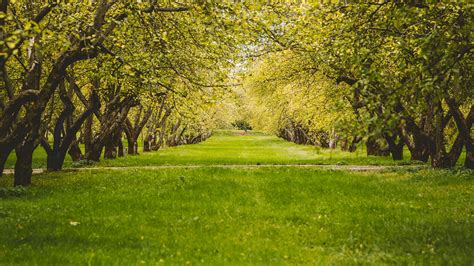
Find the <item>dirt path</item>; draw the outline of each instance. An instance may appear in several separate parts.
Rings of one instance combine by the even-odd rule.
[[[171,169],[180,168],[186,169],[203,168],[218,168],[241,169],[249,168],[252,169],[260,168],[285,167],[307,168],[352,171],[378,171],[385,170],[408,169],[421,169],[426,168],[426,166],[416,165],[344,165],[331,165],[309,164],[263,164],[259,165],[255,164],[250,165],[241,164],[235,165],[216,164],[212,165],[171,165],[149,166],[135,166],[113,167],[95,167],[73,168],[64,168],[63,171],[85,171],[108,170],[135,170],[139,169],[148,170]],[[33,169],[33,174],[38,174],[46,172],[46,169],[37,168],[39,169]],[[3,174],[14,174],[14,169],[5,169]]]

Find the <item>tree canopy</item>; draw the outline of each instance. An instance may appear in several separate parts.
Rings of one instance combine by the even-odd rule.
[[[368,154],[390,154],[396,160],[402,159],[404,146],[408,146],[413,160],[428,161],[435,167],[450,167],[455,165],[464,149],[466,153],[465,167],[474,168],[474,141],[472,125],[474,121],[473,58],[473,6],[467,1],[417,1],[409,0],[350,3],[346,1],[257,3],[253,1],[197,1],[193,2],[157,1],[93,0],[79,2],[14,0],[2,0],[0,6],[0,68],[2,89],[0,93],[0,174],[9,155],[14,151],[17,155],[15,170],[15,185],[28,185],[31,180],[33,151],[40,146],[48,153],[48,170],[60,170],[68,153],[75,160],[99,160],[103,154],[107,158],[137,153],[140,135],[144,151],[156,150],[162,147],[199,142],[209,137],[213,128],[234,124],[273,132],[290,141],[354,151],[361,141],[366,143]],[[128,146],[124,149],[122,140],[125,136]]]

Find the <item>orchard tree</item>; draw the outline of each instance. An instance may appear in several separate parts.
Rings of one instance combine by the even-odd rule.
[[[232,22],[224,11],[228,5],[215,3],[191,3],[184,5],[180,3],[170,2],[164,5],[155,1],[147,2],[113,1],[109,0],[87,1],[80,4],[51,1],[45,4],[25,0],[11,1],[3,0],[0,7],[1,43],[0,65],[3,88],[1,93],[0,146],[0,169],[2,173],[8,155],[15,149],[17,154],[15,169],[15,185],[28,185],[31,181],[32,152],[42,141],[51,159],[50,169],[59,169],[69,142],[74,143],[77,126],[67,125],[73,106],[66,96],[75,87],[70,79],[85,80],[74,68],[83,61],[90,62],[89,67],[83,65],[78,68],[99,73],[111,73],[100,69],[114,63],[121,73],[125,73],[127,78],[114,83],[105,75],[88,80],[92,89],[88,96],[77,94],[77,98],[84,104],[83,110],[90,110],[82,116],[76,116],[78,125],[93,112],[96,117],[100,112],[107,117],[112,116],[114,120],[104,120],[102,133],[117,126],[122,119],[126,120],[130,108],[141,105],[137,102],[143,89],[173,90],[171,83],[176,76],[198,86],[208,86],[194,75],[197,68],[203,71],[208,67],[218,68],[230,60],[222,60],[231,50],[231,45],[224,46],[219,40],[229,44],[236,43],[225,30],[233,29],[227,26]],[[58,91],[63,108],[56,104],[56,134],[52,146],[43,138],[48,127],[42,123],[47,116],[45,112]],[[138,86],[125,96],[120,93],[110,93],[120,97],[110,98],[98,108],[93,91],[122,91],[123,82],[129,85],[135,82]],[[97,160],[104,138],[85,139],[92,142],[86,143],[85,157]],[[143,82],[143,86],[136,81],[132,77]],[[91,123],[86,121],[86,128]]]
[[[472,168],[472,114],[473,110],[472,69],[472,3],[431,3],[407,1],[393,1],[353,4],[339,1],[322,4],[295,4],[289,7],[272,7],[276,14],[274,22],[256,19],[255,23],[263,32],[260,45],[264,47],[277,47],[281,50],[292,50],[301,63],[298,69],[308,73],[321,73],[338,83],[346,83],[352,96],[347,99],[353,107],[358,122],[365,125],[369,142],[372,136],[380,136],[384,138],[394,159],[399,159],[405,144],[409,147],[413,159],[426,161],[430,156],[433,167],[451,167],[456,163],[464,145],[467,154],[464,166]]]

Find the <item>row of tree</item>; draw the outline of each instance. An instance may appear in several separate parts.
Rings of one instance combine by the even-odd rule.
[[[466,155],[464,166],[474,169],[474,129],[473,50],[472,32],[473,24],[473,5],[463,1],[453,2],[439,2],[400,0],[352,4],[344,1],[322,4],[290,4],[272,5],[275,15],[272,22],[257,23],[265,34],[258,49],[253,48],[251,52],[261,55],[251,68],[254,74],[246,78],[247,85],[254,100],[250,108],[260,119],[254,119],[252,125],[263,124],[286,139],[300,143],[334,146],[338,141],[344,149],[354,150],[358,142],[365,140],[369,154],[384,155],[391,154],[394,160],[402,159],[404,146],[408,147],[412,159],[426,162],[430,160],[433,167],[453,167],[465,149]]]
[[[463,148],[466,152],[465,167],[474,168],[473,45],[472,39],[473,17],[472,4],[461,2],[438,2],[403,0],[352,4],[345,1],[329,1],[325,3],[272,2],[263,4],[252,1],[228,2],[200,1],[189,3],[169,1],[90,0],[78,3],[64,1],[0,0],[0,174],[10,153],[16,151],[15,185],[28,185],[31,180],[33,151],[40,145],[48,152],[48,169],[60,170],[67,152],[75,159],[99,160],[103,152],[106,157],[120,156],[124,151],[121,140],[124,135],[128,142],[128,153],[136,155],[139,135],[143,136],[144,150],[153,150],[162,146],[196,142],[206,137],[214,122],[212,116],[228,104],[221,100],[229,81],[244,73],[243,85],[251,90],[247,114],[263,114],[251,126],[271,128],[283,137],[296,142],[334,147],[337,143],[352,151],[361,140],[367,141],[370,152],[379,153],[389,152],[394,159],[400,159],[403,147],[408,146],[413,160],[430,161],[434,167],[450,167],[457,163]],[[245,67],[245,62],[257,59],[253,67]],[[246,93],[238,93],[237,98],[245,98]]]
[[[71,1],[60,1],[0,0],[0,77],[2,89],[0,95],[0,175],[11,152],[16,152],[14,184],[25,186],[31,183],[33,151],[41,145],[47,153],[47,169],[53,171],[60,170],[68,153],[75,160],[87,160],[98,161],[104,153],[105,159],[123,155],[127,149],[128,154],[138,154],[138,138],[143,135],[144,151],[156,150],[165,145],[170,146],[199,142],[209,137],[212,122],[211,109],[225,79],[235,45],[226,31],[230,29],[224,4],[202,2],[185,4],[175,2],[113,0]],[[129,147],[124,148],[122,142],[125,135]]]

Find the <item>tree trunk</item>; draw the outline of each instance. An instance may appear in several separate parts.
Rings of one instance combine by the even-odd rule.
[[[81,150],[80,148],[77,140],[74,140],[71,144],[69,149],[68,152],[72,159],[72,161],[76,162],[83,159],[83,155]]]
[[[135,135],[133,131],[134,130],[127,129],[125,130],[127,141],[127,145],[128,155],[137,155],[138,153],[137,149],[138,145],[137,144],[137,140],[138,136]]]
[[[157,132],[154,132],[152,136],[152,138],[150,144],[150,149],[154,151],[155,151],[155,147],[157,146],[157,136],[158,136]]]
[[[121,136],[123,134],[119,134],[117,137],[116,141],[118,149],[118,157],[124,157],[125,153],[124,155],[124,149]]]
[[[160,129],[158,136],[157,137],[155,132],[155,137],[153,141],[154,142],[157,144],[151,146],[152,151],[156,151],[163,146],[165,139],[165,132],[167,124],[167,120],[170,115],[171,115],[171,108],[165,108],[165,112],[159,123],[159,126],[158,126]]]
[[[131,155],[137,155],[138,153],[138,149],[137,139],[136,139],[133,137],[128,140],[128,154]]]
[[[133,155],[138,155],[138,144],[137,140],[143,129],[146,124],[150,118],[152,113],[152,109],[148,108],[144,113],[143,118],[142,115],[143,106],[140,104],[138,110],[133,121],[134,125],[129,119],[126,119],[125,124],[125,132],[127,136],[128,144],[128,154]]]
[[[93,131],[92,133],[93,120],[93,116],[89,116],[86,120],[84,125],[83,136],[84,143],[85,147],[85,154],[88,154],[92,148],[92,137]]]
[[[47,170],[50,171],[58,171],[62,170],[63,163],[65,158],[65,155],[58,151],[54,151],[53,153],[47,155]]]
[[[5,166],[7,160],[11,151],[6,150],[8,149],[3,149],[1,150],[0,151],[0,177],[1,175],[2,177]]]
[[[341,151],[349,151],[349,139],[350,138],[346,137],[340,142],[340,147]]]
[[[463,146],[464,146],[463,139],[460,135],[458,135],[449,153],[446,153],[444,149],[436,149],[435,151],[436,153],[431,156],[432,158],[432,162],[431,160],[432,167],[437,168],[447,168],[454,167],[460,156],[461,155]]]
[[[390,153],[386,150],[382,149],[382,148],[375,138],[371,137],[369,137],[366,143],[367,153],[368,156],[388,156],[389,154]]]
[[[164,146],[165,142],[165,128],[162,128],[159,134],[159,136],[158,141],[156,145],[156,149],[155,151]]]
[[[474,169],[474,143],[470,142],[472,143],[466,143],[466,156],[464,164],[465,167],[469,169]]]
[[[437,107],[435,113],[435,122],[437,126],[434,129],[434,145],[432,151],[432,166],[435,168],[444,168],[451,167],[446,157],[445,142],[444,132],[444,128],[440,127],[442,124],[443,116],[443,112],[441,107]],[[441,105],[441,103],[438,104]]]
[[[403,153],[404,143],[402,139],[400,138],[397,143],[398,134],[394,134],[384,133],[384,137],[388,145],[388,151],[389,151],[391,155],[393,160],[403,160]]]
[[[471,105],[470,110],[466,118],[464,116],[460,109],[459,104],[454,98],[446,97],[445,100],[448,105],[453,116],[455,122],[457,126],[459,134],[462,138],[464,142],[466,149],[466,156],[464,164],[465,168],[474,169],[474,138],[472,138],[471,133],[472,124],[474,123],[474,105]]]
[[[355,152],[357,148],[357,144],[362,140],[362,137],[358,136],[354,136],[348,150],[350,151],[348,152]]]
[[[143,152],[147,152],[151,151],[151,142],[153,138],[153,137],[150,133],[145,139],[143,145]]]
[[[107,145],[105,158],[110,158],[111,155],[116,156],[115,142],[118,132],[121,132],[123,124],[131,107],[137,104],[134,97],[130,95],[121,100],[118,94],[108,105],[111,109],[107,109],[105,113],[100,120],[101,126],[97,134],[93,139],[90,145],[90,151],[86,152],[86,158],[95,161],[99,161],[102,152],[102,148]]]
[[[64,104],[64,108],[57,119],[53,134],[54,139],[52,148],[50,147],[48,141],[43,139],[41,143],[45,148],[48,154],[47,163],[47,167],[48,171],[57,171],[61,170],[67,153],[70,148],[72,143],[76,141],[76,135],[82,125],[91,115],[95,111],[100,107],[99,97],[93,92],[91,94],[89,98],[89,107],[73,121],[72,116],[75,108],[69,95],[66,91],[63,83],[61,83],[59,89],[61,100]],[[80,153],[79,146],[76,151]]]
[[[411,156],[411,160],[414,161],[428,162],[430,155],[430,151],[431,141],[429,137],[421,131],[420,127],[416,125],[413,119],[409,118],[406,122],[407,122],[406,126],[401,126],[399,132],[400,132],[400,136],[403,140],[407,146],[410,152]],[[421,126],[428,120],[424,119]]]
[[[410,160],[415,161],[428,162],[429,156],[429,150],[424,147],[420,145],[419,145],[412,149],[411,150],[410,148],[411,158]]]
[[[90,150],[86,153],[85,157],[88,161],[89,160],[97,162],[101,160],[100,159],[104,145],[102,144],[97,144],[95,145],[91,145],[91,146]]]
[[[115,159],[117,156],[117,149],[114,136],[111,137],[111,138],[106,141],[104,155],[104,159]]]
[[[459,132],[448,154],[446,151],[446,143],[445,139],[444,130],[451,118],[452,113],[448,112],[445,116],[444,113],[441,102],[438,102],[437,107],[435,111],[435,122],[433,142],[434,144],[431,150],[431,163],[434,168],[446,168],[455,166],[455,165],[461,154],[463,147],[465,143],[463,133]]]
[[[122,129],[118,128],[115,133],[114,133],[109,137],[105,139],[105,145],[104,158],[107,159],[114,159],[118,156],[119,150],[118,152],[119,147],[119,143],[121,143],[121,139],[120,138],[121,134],[121,130]]]
[[[34,140],[28,139],[26,142],[16,148],[16,157],[17,157],[15,165],[14,178],[14,186],[28,186],[31,184],[32,170],[32,162],[33,152],[35,148]]]
[[[143,152],[149,152],[150,150],[150,146],[149,142],[145,140],[143,146]]]
[[[401,135],[410,152],[411,156],[410,160],[415,161],[428,162],[428,161],[430,154],[429,145],[429,141],[422,136],[418,136],[417,134],[413,134],[412,140],[407,136],[405,132],[402,132]]]
[[[396,145],[390,148],[390,152],[393,160],[403,160],[403,150],[404,146],[403,143],[400,145]]]
[[[334,129],[331,130],[331,131],[328,145],[330,149],[335,149],[337,146],[338,139],[338,135],[336,133]]]

